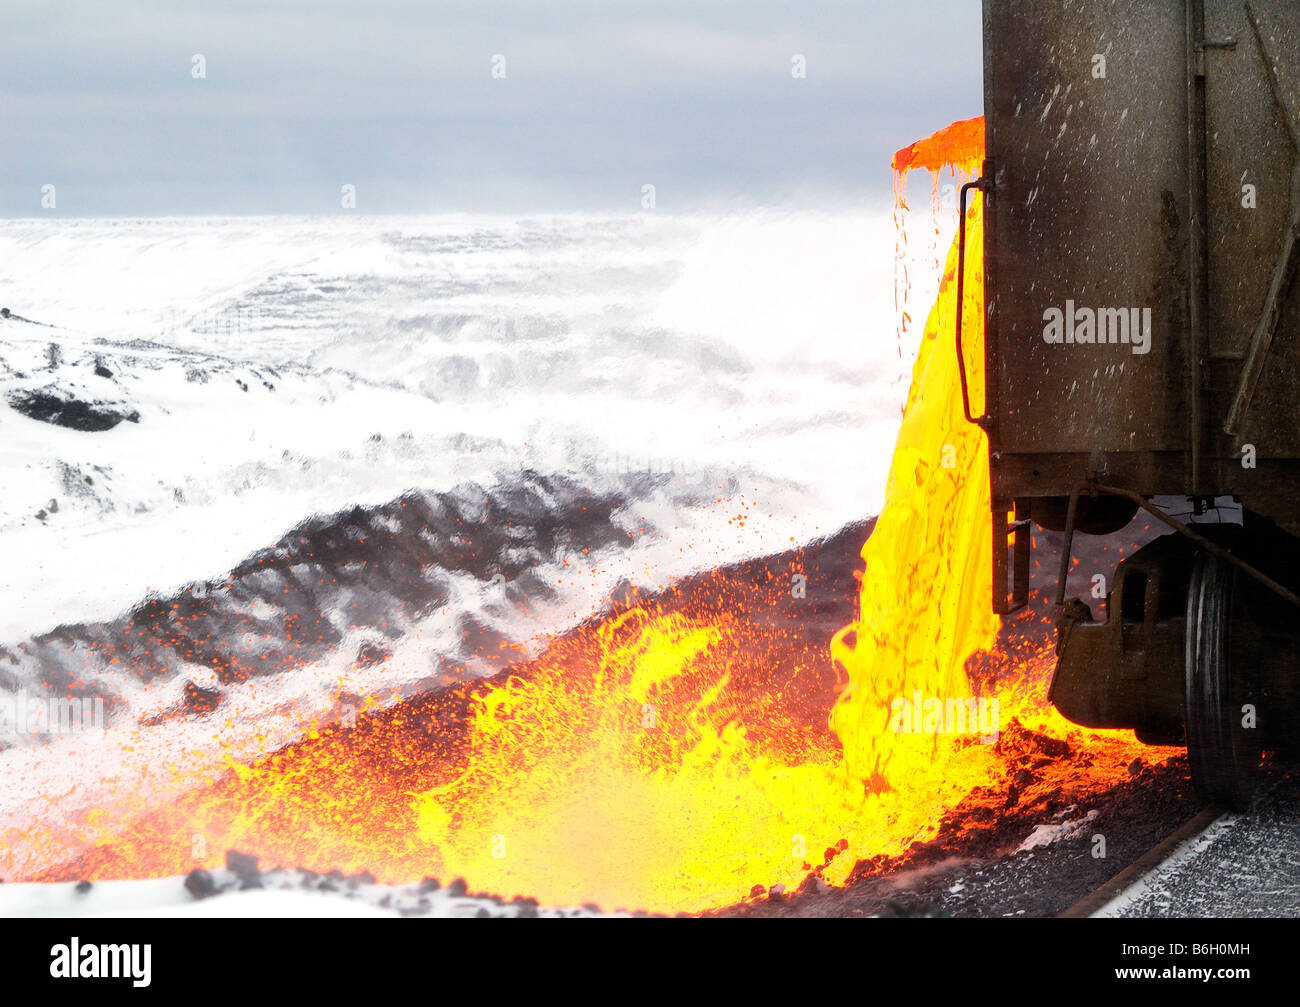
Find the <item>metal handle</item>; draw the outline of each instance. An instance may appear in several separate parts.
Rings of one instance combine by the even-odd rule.
[[[976,418],[971,412],[962,341],[962,321],[964,281],[966,206],[967,191],[973,188],[986,192],[985,180],[982,178],[962,184],[959,195],[959,220],[956,304],[956,348],[964,414],[967,421],[986,429],[991,419],[987,413]]]

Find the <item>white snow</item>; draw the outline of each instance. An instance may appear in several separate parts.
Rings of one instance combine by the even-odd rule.
[[[765,486],[761,509],[783,524],[753,550],[875,512],[881,499],[909,365],[895,339],[892,300],[893,224],[886,214],[835,216],[512,220],[337,218],[8,221],[0,225],[0,305],[56,328],[0,322],[0,355],[24,380],[0,372],[0,392],[75,375],[80,386],[137,407],[141,420],[98,433],[67,430],[0,408],[0,523],[8,557],[0,576],[0,641],[116,613],[146,594],[217,575],[309,514],[389,499],[411,486],[443,489],[528,465],[543,472],[654,466],[692,473],[767,473],[788,488]],[[65,364],[48,374],[41,368],[50,342],[58,343]],[[205,384],[185,379],[194,368],[216,370]],[[97,356],[115,373],[111,380],[92,375]],[[34,516],[53,498],[60,509],[41,522]]]
[[[338,883],[335,891],[319,891],[320,877],[313,877],[305,888],[300,872],[269,872],[261,876],[262,888],[242,889],[231,871],[222,869],[211,872],[215,884],[224,891],[199,899],[186,890],[183,877],[95,882],[80,892],[77,882],[0,884],[0,917],[103,917],[126,918],[193,917],[230,918],[331,918],[519,916],[524,909],[519,903],[499,901],[471,894],[455,895],[448,887],[426,892],[418,884],[398,885]],[[583,907],[534,907],[533,912],[542,917],[589,917],[605,915]]]

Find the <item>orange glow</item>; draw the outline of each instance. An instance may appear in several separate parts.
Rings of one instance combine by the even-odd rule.
[[[891,166],[895,177],[896,189],[910,171],[923,168],[936,174],[946,167],[954,173],[975,174],[984,156],[984,137],[985,121],[983,115],[957,121],[931,135],[895,152]]]
[[[1052,647],[1044,635],[1023,654],[1001,655],[1013,673],[972,686],[971,666],[993,663],[1000,623],[992,613],[987,446],[981,431],[963,419],[953,343],[955,245],[921,341],[881,516],[865,546],[857,619],[830,640],[830,660],[802,649],[790,627],[763,615],[790,578],[759,586],[721,578],[708,598],[626,608],[554,643],[540,658],[492,681],[463,684],[364,718],[351,730],[331,727],[251,765],[235,763],[221,781],[125,823],[96,822],[95,843],[81,859],[36,873],[39,878],[153,876],[182,873],[197,865],[190,837],[204,836],[210,866],[230,847],[261,855],[265,864],[370,872],[386,882],[463,876],[472,890],[534,897],[546,904],[598,903],[601,907],[695,912],[745,899],[755,885],[796,887],[811,874],[841,885],[871,857],[896,857],[937,834],[946,813],[984,787],[995,810],[1009,786],[1013,753],[976,735],[896,730],[899,700],[997,700],[1003,733],[1012,720],[1090,749],[1089,769],[1044,770],[1046,787],[1104,788],[1126,777],[1124,767],[1142,748],[1127,734],[1079,731],[1045,706]],[[975,170],[982,155],[983,119],[958,123],[894,156],[901,215],[901,182],[913,168]],[[977,194],[968,212],[966,277],[968,362],[981,360],[982,205]],[[973,399],[982,400],[982,374],[970,366]]]
[[[891,161],[894,194],[895,256],[894,296],[898,323],[899,357],[904,355],[905,337],[913,329],[909,301],[912,290],[908,266],[907,179],[913,170],[924,169],[930,173],[934,260],[930,267],[937,272],[941,268],[939,243],[940,175],[946,168],[951,178],[974,177],[979,171],[984,153],[984,118],[980,116],[955,122],[927,137],[897,151]]]

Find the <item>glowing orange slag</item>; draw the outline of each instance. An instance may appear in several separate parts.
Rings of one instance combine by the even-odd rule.
[[[753,671],[780,630],[744,622],[745,599],[673,610],[649,605],[625,610],[568,638],[510,679],[472,685],[426,706],[406,705],[347,730],[333,729],[252,765],[236,764],[223,782],[112,830],[98,820],[95,846],[73,866],[38,876],[115,877],[180,873],[195,866],[192,836],[203,836],[213,864],[232,846],[288,866],[373,872],[381,880],[463,876],[472,890],[531,896],[551,905],[584,903],[658,911],[698,911],[744,899],[755,885],[798,885],[813,871],[832,884],[843,882],[861,859],[897,854],[935,835],[945,814],[974,790],[1007,777],[999,744],[981,744],[977,735],[918,732],[916,714],[899,715],[899,702],[997,699],[1003,729],[1011,718],[1056,733],[1073,730],[1043,706],[1041,685],[1051,654],[1034,652],[1021,670],[1030,687],[974,697],[966,670],[968,660],[994,647],[1000,625],[992,612],[986,441],[962,414],[953,341],[956,251],[952,250],[921,341],[882,512],[863,550],[858,619],[833,637],[830,654],[842,684],[826,725],[826,705],[811,718],[799,709],[808,667],[768,668],[758,688]],[[897,154],[895,172],[952,164],[971,172],[982,155],[982,120],[967,120]],[[967,220],[966,340],[969,362],[981,360],[982,206],[976,197]],[[973,399],[982,399],[982,376],[972,367]]]
[[[973,177],[978,173],[984,154],[984,120],[982,116],[955,122],[931,135],[897,151],[892,158],[894,204],[895,246],[894,294],[898,328],[899,353],[902,357],[912,323],[908,301],[912,290],[909,274],[907,212],[907,177],[915,170],[926,169],[931,175],[931,210],[933,221],[932,244],[935,260],[931,268],[939,269],[940,211],[939,175],[946,169],[954,179],[962,176]]]

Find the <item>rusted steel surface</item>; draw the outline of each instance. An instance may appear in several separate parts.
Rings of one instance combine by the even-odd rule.
[[[993,487],[995,509],[1020,498],[1062,498],[1089,478],[1143,494],[1236,494],[1248,508],[1300,535],[1295,486],[1300,474],[1300,284],[1295,282],[1300,130],[1300,5],[1274,0],[1059,2],[992,0],[985,3],[985,108],[989,180],[985,236]]]

